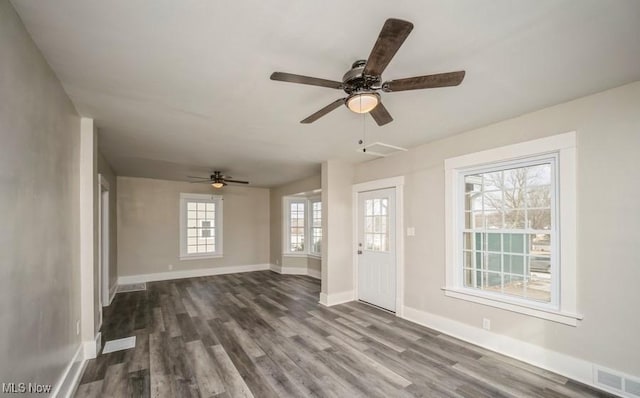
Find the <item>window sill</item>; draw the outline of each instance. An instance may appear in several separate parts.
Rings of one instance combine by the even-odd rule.
[[[446,296],[477,303],[502,309],[509,311],[531,316],[572,326],[577,326],[578,321],[583,319],[583,315],[543,308],[504,300],[488,296],[484,294],[466,290],[468,289],[442,287]]]
[[[319,254],[301,253],[283,253],[283,257],[302,258],[307,258],[320,259],[323,257]]]
[[[223,257],[222,253],[218,253],[216,254],[196,255],[180,255],[179,258],[180,261],[191,260],[212,259],[217,258],[221,258]]]

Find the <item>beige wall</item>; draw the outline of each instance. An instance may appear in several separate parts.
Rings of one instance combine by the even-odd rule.
[[[316,190],[321,188],[321,179],[319,175],[303,179],[281,186],[270,189],[270,219],[271,217],[270,232],[271,239],[270,248],[270,264],[279,265],[283,264],[283,244],[282,240],[283,234],[282,216],[283,202],[283,197],[294,194]],[[287,259],[287,265],[291,266],[297,261],[292,259]]]
[[[173,271],[178,271],[227,266],[263,264],[269,264],[269,189],[237,186],[229,186],[214,192],[211,185],[151,179],[117,176],[118,276],[124,276],[165,272],[169,271],[169,264],[173,265]],[[180,193],[207,193],[223,195],[223,258],[196,260],[179,260],[179,197]]]
[[[418,147],[402,154],[357,165],[355,183],[399,175],[405,175],[404,226],[415,227],[415,237],[405,237],[405,305],[480,328],[483,318],[490,318],[492,332],[511,337],[640,377],[640,338],[640,321],[638,306],[640,302],[640,252],[636,248],[640,239],[640,184],[640,82],[632,84],[525,115]],[[444,159],[454,156],[574,130],[577,131],[578,171],[578,309],[585,317],[577,327],[568,326],[444,296],[445,266]]]
[[[80,319],[79,244],[79,160],[80,119],[58,80],[34,44],[8,1],[2,0],[0,6],[0,211],[3,219],[0,225],[0,363],[0,373],[3,382],[35,382],[45,384],[56,384],[81,343],[76,332],[76,321]]]
[[[116,175],[111,167],[102,154],[98,153],[98,171],[107,181],[109,185],[109,286],[112,288],[117,285],[117,256],[118,254],[117,247],[117,184]]]
[[[353,227],[352,212],[352,187],[354,175],[354,168],[352,164],[337,160],[328,160],[322,164],[322,177],[323,239],[325,243],[322,248],[322,282],[321,291],[323,295],[328,295],[352,292],[354,288],[353,273],[353,242],[352,231]],[[324,302],[322,295],[320,302]]]

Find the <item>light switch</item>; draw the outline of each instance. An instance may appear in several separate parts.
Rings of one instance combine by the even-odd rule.
[[[407,236],[415,236],[415,227],[408,227],[407,230]]]

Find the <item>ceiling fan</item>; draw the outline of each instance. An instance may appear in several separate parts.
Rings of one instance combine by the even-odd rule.
[[[211,184],[214,188],[219,189],[229,184],[226,183],[249,184],[249,181],[233,180],[232,177],[223,175],[220,171],[214,171],[214,173],[208,177],[188,176],[188,178],[200,180],[201,181],[189,181],[192,183],[206,183]]]
[[[356,113],[370,113],[378,125],[382,126],[394,120],[382,103],[379,91],[391,92],[453,86],[460,85],[465,75],[465,71],[460,71],[413,77],[382,82],[381,75],[413,28],[413,24],[407,21],[396,19],[387,19],[367,60],[360,60],[353,62],[351,69],[342,77],[342,82],[281,72],[275,72],[270,76],[271,80],[311,85],[343,90],[348,96],[337,100],[302,120],[301,123],[307,124],[313,122],[344,104],[352,111]]]

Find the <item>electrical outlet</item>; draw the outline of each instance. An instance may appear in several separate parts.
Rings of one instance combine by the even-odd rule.
[[[76,322],[76,334],[79,335],[80,333],[80,322],[78,319]]]
[[[407,236],[415,236],[415,227],[408,227],[407,230]]]
[[[173,264],[168,264],[168,268],[169,270],[173,270]]]
[[[482,325],[483,329],[488,330],[490,330],[491,326],[491,324],[490,319],[484,318],[483,317]]]

